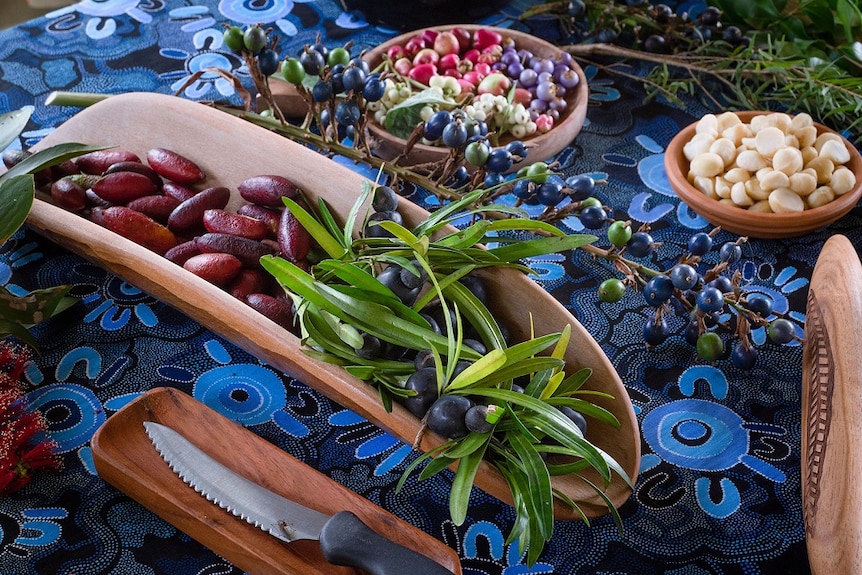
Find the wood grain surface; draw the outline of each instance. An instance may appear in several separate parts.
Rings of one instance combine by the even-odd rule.
[[[803,358],[802,417],[802,498],[809,563],[814,575],[862,574],[862,492],[857,484],[862,466],[862,454],[858,450],[862,425],[862,366],[860,362],[859,321],[862,316],[862,268],[857,252],[846,236],[834,235],[826,242],[815,266],[808,297]]]
[[[200,186],[224,185],[233,191],[229,211],[244,203],[235,187],[249,176],[276,173],[294,181],[313,202],[323,196],[334,213],[343,220],[357,198],[364,178],[315,152],[278,135],[210,107],[176,97],[145,93],[135,93],[112,97],[80,112],[41,142],[40,147],[71,141],[116,146],[136,152],[143,158],[150,147],[166,147],[194,159],[209,177]],[[398,404],[390,414],[383,408],[375,388],[348,374],[343,368],[311,359],[303,353],[299,339],[222,290],[140,246],[81,217],[37,199],[26,223],[34,230],[169,304],[258,358],[295,377],[412,445],[419,431],[419,420]],[[485,273],[494,313],[510,328],[514,342],[528,339],[533,325],[537,335],[559,332],[568,324],[573,332],[565,359],[570,370],[589,367],[593,373],[585,387],[610,394],[612,399],[597,398],[593,401],[611,411],[620,421],[619,428],[591,422],[587,438],[615,458],[634,481],[640,462],[640,434],[631,401],[615,369],[595,341],[565,307],[528,276],[511,268]],[[588,517],[607,514],[606,503],[577,477],[565,476],[554,479],[554,486],[580,504]],[[477,474],[476,485],[499,499],[511,503],[509,488],[500,473],[485,463]],[[424,220],[428,212],[401,198],[399,208],[408,226]],[[613,479],[606,493],[617,507],[625,501],[632,490],[620,478]],[[420,446],[425,451],[443,443],[441,438],[431,433],[424,433]],[[571,519],[579,516],[563,503],[554,508],[557,518]],[[602,482],[596,473],[585,473],[593,482]]]
[[[342,510],[351,510],[374,530],[392,540],[423,554],[459,575],[462,569],[456,552],[437,539],[391,514],[186,394],[172,388],[155,388],[139,397],[109,418],[93,437],[91,444],[97,471],[107,481],[173,525],[251,575],[320,575],[357,573],[355,569],[331,565],[324,559],[316,541],[285,543],[212,503],[183,482],[160,457],[146,433],[142,422],[153,421],[171,427],[221,463],[256,483],[298,503],[330,515]]]

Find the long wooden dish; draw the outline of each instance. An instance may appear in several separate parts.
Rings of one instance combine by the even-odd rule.
[[[859,431],[862,421],[862,366],[859,353],[858,324],[862,314],[862,266],[855,248],[845,235],[834,235],[826,242],[816,263],[808,295],[803,362],[802,417],[802,496],[807,548],[811,570],[816,575],[862,573],[862,522],[859,517],[862,509],[862,492],[857,486],[862,468],[862,454],[858,451]]]
[[[202,185],[223,185],[235,191],[229,210],[243,203],[235,187],[249,176],[278,173],[296,182],[311,198],[324,197],[334,212],[344,217],[356,200],[363,177],[294,142],[205,105],[170,96],[136,93],[112,97],[80,112],[41,142],[40,147],[70,141],[122,147],[144,156],[152,146],[168,147],[197,161],[209,178]],[[411,444],[419,431],[419,420],[398,405],[388,414],[382,406],[375,389],[338,367],[311,359],[301,351],[300,340],[223,291],[135,243],[45,201],[37,200],[27,221],[30,228],[90,260],[174,307],[257,357],[295,377]],[[489,289],[496,313],[509,327],[516,341],[530,337],[531,321],[539,335],[561,331],[566,324],[572,326],[572,340],[565,359],[572,368],[588,367],[594,370],[588,387],[613,395],[613,400],[596,400],[616,415],[622,425],[617,429],[597,423],[591,424],[588,438],[616,459],[633,480],[637,475],[640,458],[639,429],[629,397],[610,361],[582,325],[557,301],[529,277],[510,269],[489,274]],[[607,512],[604,502],[578,478],[568,476],[555,479],[555,487],[580,504],[589,516],[599,516]],[[503,477],[489,465],[482,466],[475,485],[511,504],[510,492]],[[426,211],[403,199],[399,208],[408,224],[414,225],[428,216]],[[630,488],[617,477],[606,492],[617,507],[630,495]],[[443,442],[439,437],[426,432],[419,446],[426,451]],[[558,518],[576,518],[571,509],[559,503],[556,510]]]
[[[142,422],[153,421],[173,428],[223,464],[254,482],[303,505],[331,515],[342,510],[351,510],[377,532],[436,561],[457,575],[462,573],[457,553],[439,540],[391,514],[186,394],[172,388],[155,388],[139,397],[112,416],[95,434],[91,443],[96,469],[104,479],[170,523],[252,575],[324,575],[357,573],[351,568],[335,566],[324,560],[316,541],[285,543],[212,503],[182,481],[159,456],[145,432]]]

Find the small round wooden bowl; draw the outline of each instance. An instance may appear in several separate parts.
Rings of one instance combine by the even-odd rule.
[[[683,147],[695,134],[696,121],[680,131],[671,141],[666,150],[664,164],[670,184],[679,197],[693,210],[712,224],[739,235],[764,239],[776,239],[800,236],[817,230],[841,218],[855,206],[862,196],[862,157],[850,142],[842,137],[852,159],[844,165],[855,173],[857,184],[853,189],[824,206],[797,213],[759,213],[722,203],[705,195],[688,182],[689,161],[683,155]],[[748,123],[754,116],[772,113],[764,111],[742,111],[736,113],[743,122]],[[815,123],[818,133],[835,132],[823,125]]]
[[[589,94],[587,79],[582,69],[573,61],[573,67],[580,79],[577,87],[566,94],[567,109],[549,132],[523,139],[529,150],[530,160],[540,161],[551,158],[571,143],[580,131],[585,121]],[[537,55],[545,57],[554,57],[562,52],[559,48],[548,42],[528,34],[505,28],[465,24],[456,26],[472,32],[480,28],[490,29],[514,40],[518,49],[527,49]],[[373,138],[372,151],[385,160],[391,160],[399,155],[404,149],[406,141],[389,133],[373,120],[369,120],[367,127]],[[409,154],[399,161],[400,165],[409,166],[437,161],[445,158],[449,153],[449,149],[417,143]],[[388,49],[395,45],[403,45],[423,30],[415,30],[398,36],[368,51],[363,57],[373,69],[381,63]],[[440,31],[451,30],[455,25],[430,27]],[[502,137],[501,142],[511,141],[511,137]],[[519,169],[520,164],[516,164],[511,170]]]

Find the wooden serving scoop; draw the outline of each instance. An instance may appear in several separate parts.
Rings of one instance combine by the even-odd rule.
[[[862,266],[855,248],[845,236],[835,235],[826,242],[815,266],[808,297],[803,358],[802,414],[802,496],[807,548],[812,571],[815,575],[862,574],[862,491],[858,484],[862,471],[862,452],[859,447],[862,424],[862,367],[858,334],[862,310]]]
[[[348,512],[377,534],[402,547],[415,550],[454,575],[463,573],[455,551],[425,532],[395,516],[186,394],[172,388],[156,388],[143,394],[109,418],[93,437],[91,444],[97,471],[107,481],[158,515],[249,574],[286,575],[321,575],[358,573],[356,569],[334,565],[326,559],[318,541],[294,541],[286,543],[208,500],[193,489],[165,463],[145,430],[144,422],[154,422],[172,428],[198,446],[205,446],[207,455],[225,467],[268,490],[322,514],[342,517]],[[370,557],[371,565],[379,566],[379,558]]]

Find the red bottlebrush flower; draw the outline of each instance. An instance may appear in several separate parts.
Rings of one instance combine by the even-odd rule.
[[[32,479],[33,471],[57,469],[61,466],[56,452],[57,444],[47,435],[45,422],[41,414],[30,409],[24,397],[21,378],[31,357],[25,349],[6,342],[0,342],[0,495],[18,490],[27,485]]]

